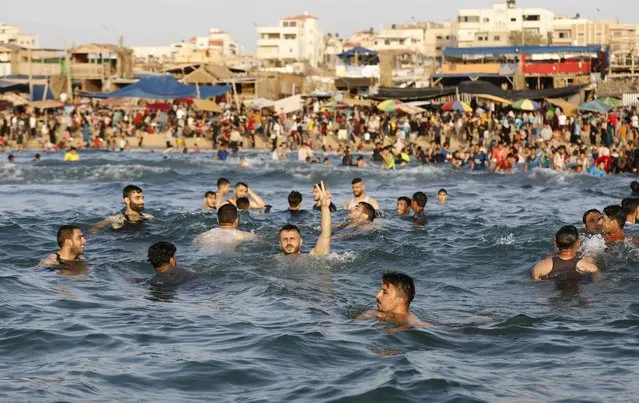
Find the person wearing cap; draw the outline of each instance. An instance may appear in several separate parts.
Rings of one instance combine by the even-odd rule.
[[[71,147],[69,151],[69,152],[66,153],[64,157],[64,161],[79,161],[80,159],[80,157],[75,147]]]

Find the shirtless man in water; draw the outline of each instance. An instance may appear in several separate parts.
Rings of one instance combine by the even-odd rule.
[[[323,181],[316,186],[319,197],[319,204],[321,207],[321,232],[314,249],[310,253],[310,255],[317,256],[326,256],[330,251],[331,227],[331,213],[330,209],[331,201],[331,193],[326,190]],[[281,228],[279,235],[279,241],[280,251],[285,255],[300,255],[303,241],[299,228],[294,225],[288,224]]]
[[[245,241],[253,241],[258,240],[258,236],[252,233],[243,231],[237,229],[239,225],[239,220],[238,209],[231,204],[225,204],[219,208],[217,212],[219,228],[215,228],[199,235],[194,239],[193,243],[201,246],[208,245],[234,244]]]
[[[373,198],[368,196],[365,191],[365,186],[361,178],[355,178],[352,182],[352,191],[354,197],[350,200],[345,202],[343,206],[344,209],[353,210],[361,202],[365,202],[371,205],[375,210],[375,211],[379,210],[379,205],[377,201]]]
[[[249,188],[247,184],[243,182],[238,182],[235,187],[233,198],[229,199],[227,202],[237,207],[237,200],[243,197],[249,198],[250,202],[250,209],[256,209],[265,208],[266,204],[263,199],[256,194]]]
[[[389,330],[391,332],[406,330],[412,327],[425,327],[431,324],[422,321],[415,315],[409,311],[409,307],[415,295],[415,288],[413,280],[410,276],[399,272],[387,272],[382,275],[382,282],[381,287],[376,296],[377,305],[377,309],[369,311],[359,316],[358,319],[365,319],[372,318],[387,322],[395,323],[400,326]]]
[[[73,225],[65,225],[60,227],[57,233],[57,243],[60,248],[57,252],[53,253],[39,263],[39,266],[59,267],[61,274],[77,274],[76,265],[80,263],[84,263],[83,255],[85,246],[87,242],[80,228]],[[78,265],[85,269],[87,268],[83,265]]]
[[[126,226],[134,226],[142,224],[147,220],[152,219],[152,215],[144,213],[144,197],[142,189],[134,185],[128,185],[123,190],[123,200],[126,208],[120,213],[106,218],[92,227],[91,232],[95,233],[100,229],[110,225],[114,229],[120,229]]]

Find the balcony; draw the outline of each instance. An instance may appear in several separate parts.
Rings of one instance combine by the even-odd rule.
[[[101,79],[108,75],[115,73],[110,71],[105,71],[105,66],[100,64],[82,63],[73,63],[71,66],[71,74],[73,79]]]

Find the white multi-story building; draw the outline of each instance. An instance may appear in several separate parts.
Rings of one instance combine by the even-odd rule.
[[[548,43],[553,29],[553,22],[555,15],[552,11],[539,8],[517,8],[515,0],[493,0],[493,7],[485,9],[461,9],[458,14],[458,21],[459,27],[457,37],[459,47],[505,46],[512,45],[511,36],[513,32],[540,35],[543,43]]]
[[[413,24],[394,24],[390,26],[382,26],[380,31],[375,38],[373,49],[377,51],[397,50],[410,51],[421,54],[424,52],[425,34],[428,24],[418,23]]]
[[[39,38],[37,35],[33,35],[22,33],[21,29],[17,26],[0,23],[0,44],[6,44],[15,45],[24,48],[29,48],[34,49],[39,48]]]
[[[456,23],[449,21],[439,24],[432,24],[425,33],[425,40],[424,47],[425,45],[424,56],[432,58],[441,59],[444,49],[451,47],[457,47],[457,33],[458,27]]]
[[[197,49],[201,51],[208,51],[216,53],[224,57],[236,56],[239,52],[239,44],[232,38],[231,34],[216,28],[211,28],[208,36],[200,37],[196,37],[194,41]]]
[[[257,49],[256,56],[263,64],[275,66],[298,62],[308,62],[311,66],[316,67],[323,61],[324,40],[318,26],[318,19],[307,13],[282,19],[277,27],[258,27],[257,32],[259,36],[257,43]]]

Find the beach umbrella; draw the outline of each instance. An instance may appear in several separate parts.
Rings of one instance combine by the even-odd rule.
[[[535,111],[541,109],[541,105],[538,103],[534,101],[532,101],[528,99],[524,99],[516,101],[512,104],[512,108],[514,109],[526,111]]]
[[[394,112],[398,109],[396,108],[402,103],[399,101],[394,99],[391,99],[384,101],[377,105],[377,109],[383,112]]]
[[[617,98],[609,97],[603,97],[605,98],[598,99],[598,101],[606,105],[610,106],[614,108],[620,107],[623,105],[621,100]]]
[[[580,111],[584,111],[598,113],[608,113],[612,108],[612,107],[603,103],[599,101],[592,101],[583,104],[578,107],[579,112]]]
[[[445,104],[442,106],[442,110],[447,111],[471,112],[474,110],[467,104],[461,101],[453,101],[455,102],[450,102]]]

